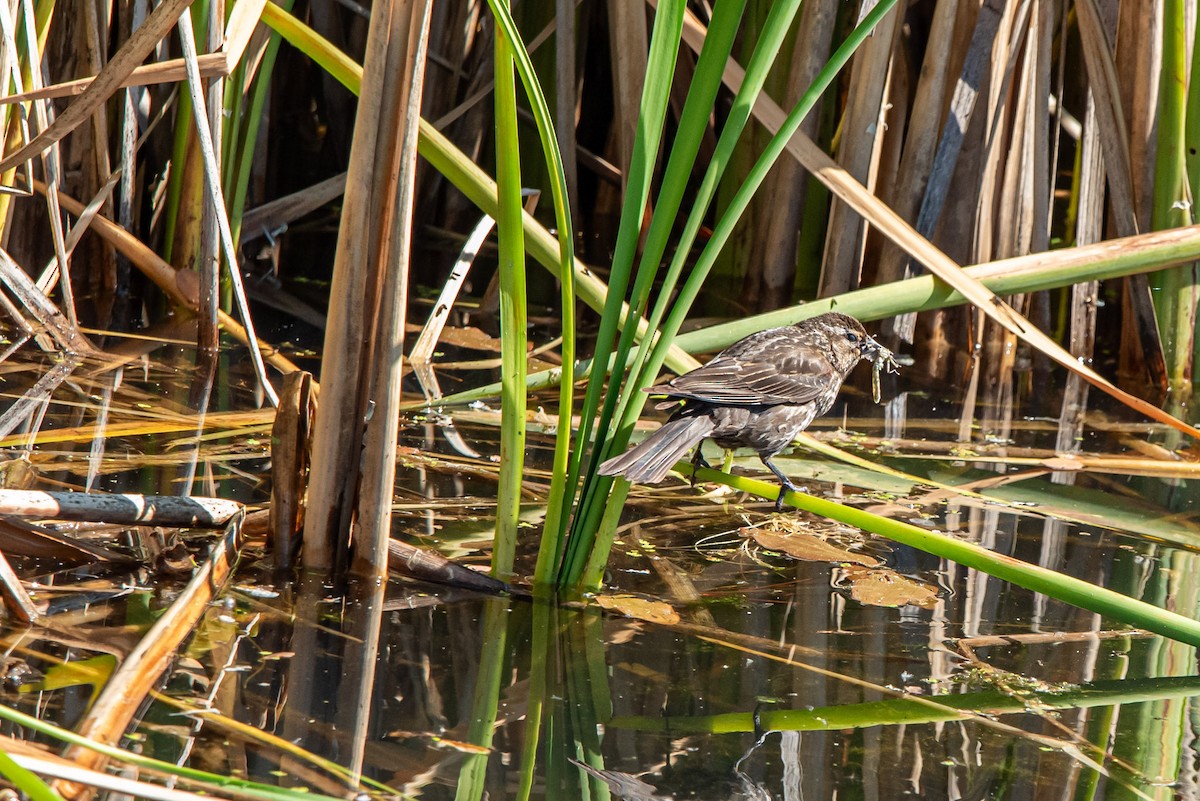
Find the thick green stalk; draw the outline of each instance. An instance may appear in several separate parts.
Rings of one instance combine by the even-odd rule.
[[[1054,257],[1038,254],[967,267],[963,271],[997,294],[1016,294],[1061,288],[1085,281],[1110,279],[1148,272],[1200,259],[1200,225],[1185,229],[1147,234],[1125,240],[1113,240],[1078,250],[1087,257],[1064,260],[1065,251],[1058,251]],[[867,322],[909,312],[934,310],[965,304],[967,299],[935,276],[926,275],[881,286],[863,288],[833,297],[726,322],[684,333],[675,338],[675,346],[691,354],[716,351],[751,333],[771,327],[786,325],[835,309]],[[463,404],[498,396],[500,384],[491,384],[451,395],[438,402],[444,405]],[[558,367],[529,376],[528,390],[541,390],[558,385]],[[590,374],[592,362],[586,359],[577,364],[578,374]],[[412,404],[414,409],[424,405],[424,401]],[[1122,246],[1122,243],[1139,243],[1135,246]]]
[[[550,109],[540,85],[531,60],[507,7],[496,0],[489,0],[501,35],[511,49],[536,123],[548,172],[558,234],[559,254],[558,274],[561,290],[562,359],[559,412],[565,419],[570,419],[574,396],[575,322],[574,235],[567,193],[565,172]],[[557,432],[553,461],[551,486],[535,576],[535,586],[549,583],[560,556],[574,484],[570,477],[571,427],[566,425]]]
[[[519,783],[516,795],[517,801],[529,801],[535,777],[539,742],[543,727],[548,691],[548,679],[555,664],[555,649],[551,647],[555,642],[557,608],[552,604],[535,600],[531,607],[532,623],[529,675],[525,717],[525,729],[519,773]]]
[[[496,531],[491,572],[496,578],[507,579],[511,575],[519,529],[520,502],[526,439],[526,412],[527,338],[526,287],[522,217],[521,178],[513,52],[509,40],[499,35],[495,45],[495,124],[497,167],[497,214],[499,294],[503,391],[501,397],[500,473],[498,478]]]
[[[1182,702],[1200,693],[1200,678],[1194,676],[1100,681],[1060,690],[1044,690],[1018,694],[996,690],[928,696],[895,697],[884,700],[801,709],[768,709],[755,712],[730,712],[707,716],[642,716],[614,717],[608,724],[611,728],[641,731],[724,734],[763,731],[835,731],[878,726],[916,725],[969,719],[976,715],[1028,714],[1031,709],[1046,710],[1084,709],[1139,704],[1170,699]],[[710,641],[720,643],[720,633],[714,631]]]
[[[467,755],[461,764],[454,801],[480,801],[484,796],[487,766],[491,750],[499,704],[501,681],[508,654],[507,646],[510,617],[508,603],[503,599],[489,599],[481,624],[484,635],[481,639],[483,648],[475,678],[474,693],[470,711],[471,715],[466,738],[467,742],[481,747],[486,752]]]
[[[784,499],[787,505],[844,523],[974,569],[1008,582],[1076,606],[1190,645],[1200,645],[1200,621],[1163,609],[1094,584],[1001,554],[951,536],[809,495],[788,491]],[[694,473],[700,481],[720,483],[773,500],[781,490],[774,484],[702,468]]]
[[[49,785],[33,772],[18,764],[5,751],[0,751],[0,772],[23,796],[33,801],[63,801],[63,797]]]

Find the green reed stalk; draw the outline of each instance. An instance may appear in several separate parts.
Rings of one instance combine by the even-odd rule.
[[[527,329],[525,257],[522,221],[523,209],[513,50],[509,38],[501,36],[496,38],[494,92],[496,156],[498,262],[501,347],[501,379],[504,387],[501,397],[500,467],[497,492],[496,530],[491,573],[505,580],[511,575],[518,533],[526,438],[526,404],[525,383],[527,372]]]
[[[732,105],[700,187],[696,190],[692,208],[660,289],[649,323],[651,330],[660,331],[663,318],[672,305],[675,290],[697,236],[729,165],[733,162],[754,105],[764,86],[800,5],[799,0],[773,3],[746,69],[745,77]],[[650,371],[647,366],[652,340],[644,339],[640,344],[630,372],[633,380],[626,384],[615,419],[622,422],[617,426],[607,426],[617,431],[606,444],[606,456],[619,452],[627,445],[632,426],[644,405],[647,396],[637,390],[654,382],[659,369]],[[587,529],[604,532],[615,528],[619,517],[607,512],[603,518],[611,524]],[[724,65],[721,61],[713,74],[704,76],[720,85]],[[648,268],[654,271],[662,255],[662,251],[652,254],[655,258]],[[609,500],[609,506],[623,505],[623,498]],[[675,214],[673,209],[668,223],[673,223]],[[639,411],[630,413],[634,406]]]
[[[630,322],[644,315],[651,289],[689,181],[699,149],[735,38],[745,3],[729,2],[715,7],[709,35],[701,52],[678,125],[676,138],[662,179],[660,192],[636,272],[630,303]],[[629,404],[629,394],[640,394],[640,386],[618,382],[614,385],[606,382],[604,376],[592,376],[584,406],[588,421],[603,388],[607,389],[595,429],[599,432],[584,481],[568,551],[559,575],[560,587],[576,583],[583,560],[591,548],[599,517],[613,485],[613,479],[595,474],[596,466],[620,445],[609,435],[617,409]],[[634,343],[635,326],[626,322],[612,358],[612,375],[622,376]],[[620,238],[628,224],[633,232],[626,238],[635,242],[641,231],[642,216],[632,214],[622,218]],[[628,258],[630,263],[621,262],[624,277],[635,254],[626,250],[617,250],[622,259]],[[580,446],[589,442],[591,431],[581,424]],[[595,358],[610,358],[610,354],[597,349]],[[685,252],[689,246],[686,239],[677,246]],[[649,330],[655,331],[657,321],[650,319]],[[618,263],[614,258],[614,273]]]
[[[757,712],[730,712],[707,716],[639,716],[615,717],[607,724],[613,728],[638,731],[721,734],[760,731],[833,731],[880,726],[914,725],[967,720],[976,715],[1026,714],[1032,709],[1044,710],[1089,709],[1169,700],[1184,701],[1200,693],[1200,677],[1174,677],[1100,681],[1063,689],[1035,690],[1019,694],[997,690],[924,696],[888,698],[884,700],[801,709],[768,709]],[[713,633],[712,642],[719,643],[719,634]]]
[[[1113,758],[1168,786],[1180,778],[1181,748],[1190,727],[1187,699],[1166,697],[1123,708],[1118,717],[1112,748]],[[1133,552],[1125,552],[1118,557],[1126,587],[1156,606],[1168,606],[1195,615],[1198,610],[1197,599],[1200,587],[1193,579],[1199,557],[1194,552],[1164,551],[1154,544],[1146,543]],[[1181,664],[1195,665],[1196,650],[1182,643],[1155,639],[1132,641],[1127,654],[1130,674],[1149,677],[1173,676]],[[1146,563],[1154,565],[1147,574]]]
[[[554,649],[557,614],[557,606],[536,600],[531,604],[532,628],[529,652],[530,660],[528,685],[529,689],[526,705],[525,728],[519,772],[519,783],[516,795],[517,801],[529,801],[535,777],[539,742],[548,698],[548,680],[556,663]]]
[[[62,796],[36,774],[18,764],[5,751],[0,751],[0,772],[23,796],[33,801],[63,801]]]
[[[575,236],[566,189],[566,176],[550,109],[526,48],[508,7],[498,0],[489,0],[498,30],[497,40],[503,40],[529,99],[546,163],[554,209],[554,220],[558,226],[558,252],[560,295],[562,300],[563,366],[560,370],[559,406],[569,420],[574,397],[575,339]],[[567,492],[571,438],[571,426],[559,427],[554,446],[553,474],[545,530],[558,531],[564,506],[560,501]],[[524,419],[524,375],[527,365],[523,324],[515,345],[521,349],[521,384],[507,368],[504,372],[505,380],[512,380],[512,395],[520,397],[522,424]],[[544,560],[550,565],[563,543],[544,534],[539,551],[539,571]],[[524,223],[521,212],[512,223],[519,230]],[[505,544],[505,549],[515,549],[515,542]],[[507,461],[502,457],[502,471]],[[523,469],[515,475],[520,479]],[[514,116],[516,96],[514,87]],[[524,244],[522,235],[522,260]]]
[[[631,162],[626,171],[626,188],[610,272],[608,291],[595,342],[593,358],[608,363],[616,341],[622,303],[629,285],[641,229],[641,223],[648,200],[663,129],[681,33],[686,4],[677,0],[666,0],[657,6],[650,42],[647,66]],[[592,374],[589,379],[580,411],[580,426],[572,459],[572,475],[568,478],[573,489],[578,480],[584,454],[597,430],[597,416],[603,391],[606,385],[606,375]],[[564,565],[578,562],[582,551],[578,540],[589,535],[577,524],[581,510],[577,509],[575,522],[563,556]],[[640,314],[635,305],[631,305],[626,325],[635,328]],[[556,565],[558,583],[562,587],[564,575],[571,575],[572,569]],[[590,503],[590,494],[585,485],[580,504]]]
[[[672,311],[661,328],[660,335],[644,365],[642,374],[629,383],[647,387],[663,366],[666,352],[721,250],[729,239],[735,226],[774,163],[783,152],[787,143],[829,85],[874,28],[896,6],[896,0],[881,0],[863,19],[834,53],[796,105],[747,176],[744,182],[715,228],[712,236],[680,291]],[[577,575],[574,584],[579,589],[590,589],[598,586],[611,548],[615,529],[606,529],[598,532],[587,559],[586,569]],[[646,398],[634,396],[618,424],[619,430],[628,432],[641,412]]]
[[[1187,47],[1183,0],[1164,0],[1162,67],[1160,82],[1152,224],[1155,231],[1189,224],[1194,217],[1189,206],[1185,152],[1185,131],[1187,116]],[[1159,289],[1154,298],[1171,386],[1182,391],[1191,380],[1198,296],[1196,265],[1187,265],[1164,271],[1153,279]]]
[[[560,372],[559,414],[562,419],[570,421],[573,403],[576,331],[575,326],[574,233],[567,193],[565,171],[553,124],[553,118],[530,57],[507,7],[496,0],[489,0],[499,32],[510,48],[536,123],[549,178],[558,236],[558,274],[560,281],[562,343],[560,349],[563,363]],[[574,483],[571,474],[571,428],[569,424],[557,430],[548,505],[535,575],[535,584],[546,584],[561,554]],[[522,331],[521,346],[524,354],[524,335]]]
[[[565,687],[564,696],[572,701],[566,711],[567,724],[565,733],[573,759],[599,771],[605,770],[601,731],[605,722],[612,718],[613,706],[609,691],[610,686],[604,616],[591,609],[575,614],[569,613],[562,652]],[[608,801],[610,794],[608,785],[576,766],[581,790],[580,798]]]

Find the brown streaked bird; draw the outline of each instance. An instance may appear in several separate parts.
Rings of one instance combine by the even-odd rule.
[[[857,320],[839,312],[829,312],[792,325],[760,331],[734,343],[703,366],[645,391],[670,398],[657,408],[678,407],[665,424],[639,444],[600,465],[599,473],[608,476],[620,475],[637,484],[658,482],[695,446],[694,464],[705,464],[698,445],[708,437],[724,448],[750,447],[788,490],[802,491],[771,461],[820,415],[829,411],[845,379],[860,360],[870,359],[877,370],[896,367],[891,352],[872,339]],[[782,489],[776,501],[776,511],[781,511],[785,494]]]

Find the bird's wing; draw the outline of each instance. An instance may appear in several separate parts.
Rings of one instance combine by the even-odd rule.
[[[732,357],[723,354],[699,368],[648,390],[652,393],[716,404],[739,405],[767,405],[785,403],[805,403],[827,392],[831,381],[840,381],[841,377],[822,353],[804,350],[785,352],[776,350],[752,359]]]

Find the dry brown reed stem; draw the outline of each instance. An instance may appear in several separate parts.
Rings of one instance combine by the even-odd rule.
[[[1089,642],[1093,640],[1117,640],[1127,637],[1139,639],[1157,636],[1141,629],[1112,629],[1105,631],[1045,631],[1034,634],[995,634],[978,637],[949,637],[941,642],[951,647],[965,646],[969,648],[987,648],[992,646],[1025,645],[1050,645],[1066,642]]]
[[[190,6],[191,0],[164,0],[147,18],[110,60],[91,85],[46,128],[25,145],[0,161],[0,174],[41,153],[86,122],[95,110],[118,90],[129,75],[174,27],[179,17]]]
[[[762,207],[773,211],[765,217],[763,234],[757,243],[761,269],[749,272],[746,293],[753,310],[763,311],[777,308],[791,301],[796,276],[798,256],[796,232],[800,229],[805,199],[811,179],[794,161],[783,160],[772,171],[762,191]],[[840,0],[806,0],[801,6],[784,99],[785,103],[794,103],[811,84],[828,58]],[[817,137],[821,115],[813,114],[802,123],[801,130],[812,139]]]
[[[396,539],[389,539],[387,543],[389,569],[401,574],[437,583],[466,588],[494,594],[506,591],[509,587],[505,583],[488,575],[457,564],[435,552],[420,548]]]
[[[579,157],[577,150],[577,114],[578,100],[576,88],[576,29],[576,0],[555,0],[555,72],[554,125],[564,170],[565,190],[570,204],[570,217],[574,220],[582,220],[579,204],[577,167]],[[629,5],[640,8],[640,4]]]
[[[23,395],[0,415],[0,437],[6,436],[27,420],[29,416],[39,409],[44,409],[46,403],[56,389],[81,363],[83,358],[69,352],[40,375],[34,386],[25,391]],[[25,432],[24,441],[29,441],[31,432]]]
[[[175,302],[194,312],[198,310],[197,279],[191,271],[178,271],[130,233],[105,217],[98,215],[92,219],[90,228],[125,257]],[[297,372],[300,368],[267,343],[257,339],[257,345],[267,363],[284,373]],[[245,328],[226,312],[218,312],[221,327],[241,343],[250,346],[250,341]],[[84,207],[82,203],[60,191],[59,200],[63,209],[76,216],[83,213]],[[43,183],[35,180],[34,187],[38,192],[48,191]]]
[[[178,82],[187,79],[183,59],[172,59],[164,62],[137,67],[122,83],[120,88],[126,88]],[[45,86],[36,91],[0,96],[0,106],[36,100],[79,96],[95,82],[94,76]],[[197,58],[202,78],[223,77],[228,76],[227,59],[223,53],[209,53],[201,55]]]
[[[631,162],[641,102],[641,96],[647,65],[648,38],[645,9],[638,3],[616,2],[606,4],[609,24],[609,40],[613,86],[614,122],[618,167],[621,171],[623,186],[625,170]]]
[[[882,20],[854,57],[851,68],[846,110],[842,120],[841,143],[837,156],[838,164],[863,185],[869,184],[878,144],[882,141],[886,127],[881,117],[885,104],[887,80],[905,3],[900,3]],[[831,208],[827,228],[820,294],[825,296],[839,294],[859,287],[865,225],[861,217],[843,202],[835,199]]]
[[[24,520],[2,517],[0,521],[0,552],[7,554],[55,560],[68,565],[101,563],[106,564],[128,565],[137,564],[138,560],[127,554],[114,551]]]
[[[243,215],[241,229],[240,244],[244,244],[267,233],[275,232],[282,226],[310,213],[341,196],[345,192],[346,174],[344,172],[296,192],[276,199],[251,209]]]
[[[939,142],[939,130],[943,115],[944,99],[951,84],[951,59],[946,56],[953,51],[956,14],[961,5],[957,0],[938,0],[930,27],[929,40],[916,89],[905,137],[903,152],[889,198],[890,205],[905,219],[914,219],[930,182],[935,153]],[[908,276],[909,256],[889,241],[881,250],[876,277],[878,283],[887,283]],[[948,130],[958,130],[962,123],[952,110],[946,126]],[[910,329],[906,336],[901,335],[907,342],[912,340]]]
[[[321,375],[337,378],[322,398],[314,430],[309,498],[305,521],[303,559],[308,568],[334,568],[351,535],[351,523],[357,518],[353,539],[353,570],[380,580],[385,576],[399,423],[400,389],[417,149],[431,1],[408,3],[392,0],[373,6],[334,269]]]
[[[299,535],[303,527],[304,497],[308,479],[312,429],[316,412],[315,401],[311,393],[311,375],[306,372],[288,374],[284,380],[272,429],[271,444],[271,503],[269,515],[273,563],[278,570],[289,570],[294,568]]]
[[[1105,217],[1105,190],[1107,173],[1103,153],[1102,133],[1099,129],[1098,102],[1094,92],[1089,91],[1079,147],[1079,199],[1073,245],[1089,245],[1102,240]],[[1068,348],[1077,358],[1090,361],[1094,353],[1097,315],[1097,298],[1100,286],[1097,280],[1072,286],[1068,333]],[[1056,447],[1063,452],[1079,450],[1079,437],[1083,431],[1088,386],[1076,373],[1070,373],[1064,388],[1059,427],[1056,436]]]
[[[104,744],[115,745],[124,733],[137,710],[169,665],[180,643],[191,633],[215,596],[231,576],[240,548],[240,520],[234,520],[221,538],[213,546],[207,558],[172,605],[154,624],[112,675],[77,728],[77,734]],[[88,769],[103,770],[109,758],[76,744],[64,750],[63,756]],[[67,798],[76,799],[88,797],[88,787],[56,781],[55,788]]]
[[[227,77],[239,63],[253,33],[263,6],[266,0],[239,0],[233,7],[220,51],[200,55],[197,59],[201,77]],[[113,90],[121,88],[179,82],[186,79],[185,59],[175,58],[152,64],[139,66],[132,70]],[[98,75],[41,87],[40,89],[0,97],[0,106],[32,100],[80,96],[99,79]]]
[[[965,297],[989,318],[1014,335],[1067,369],[1075,372],[1091,384],[1145,415],[1200,440],[1200,431],[1153,405],[1118,388],[1078,360],[987,288],[964,272],[961,266],[922,236],[897,214],[844,171],[810,139],[798,131],[788,142],[787,151],[809,170],[836,195],[856,210],[871,224]],[[760,96],[753,111],[760,123],[771,132],[778,131],[786,115],[769,97]],[[685,43],[698,52],[703,45],[706,30],[689,11],[683,34]],[[745,71],[731,59],[726,68],[724,81],[734,92],[740,87]]]
[[[64,351],[80,355],[95,354],[96,349],[78,329],[38,287],[23,269],[4,251],[0,249],[0,280],[45,331],[50,334]]]

